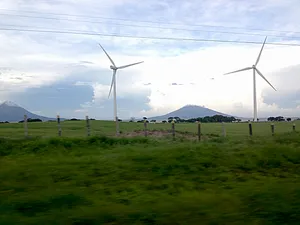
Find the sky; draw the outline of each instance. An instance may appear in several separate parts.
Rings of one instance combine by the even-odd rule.
[[[269,36],[257,67],[278,91],[274,91],[260,76],[256,75],[257,87],[258,117],[278,116],[300,116],[300,2],[296,0],[253,0],[249,1],[231,0],[188,0],[184,1],[178,0],[109,0],[0,0],[0,102],[10,100],[34,113],[50,117],[57,116],[82,118],[86,115],[98,119],[113,119],[113,97],[107,98],[112,78],[111,63],[98,45],[99,42],[112,57],[117,66],[143,61],[144,63],[117,71],[117,93],[118,115],[121,119],[156,116],[164,114],[189,104],[204,106],[223,113],[243,117],[253,117],[253,76],[251,70],[224,76],[224,73],[254,65],[265,36]],[[279,43],[285,45],[273,45],[269,43]],[[44,31],[48,32],[35,32],[27,30]]]

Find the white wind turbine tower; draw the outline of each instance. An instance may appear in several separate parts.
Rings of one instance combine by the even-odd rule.
[[[117,110],[116,93],[116,74],[118,69],[122,69],[125,68],[142,63],[144,62],[142,61],[135,63],[122,66],[117,67],[114,62],[105,50],[101,45],[100,43],[99,45],[102,49],[106,55],[109,59],[112,64],[109,68],[113,70],[113,73],[111,85],[108,97],[109,99],[111,92],[113,86],[114,88],[114,118],[116,122],[116,134],[118,137],[119,133],[119,123],[117,115]]]
[[[257,121],[257,106],[256,89],[256,72],[274,89],[276,92],[276,90],[272,85],[263,75],[257,68],[257,65],[259,61],[265,44],[267,37],[266,37],[263,44],[257,59],[255,64],[250,67],[248,67],[238,70],[224,74],[225,75],[242,71],[250,70],[253,69],[253,98],[254,116],[254,121]]]

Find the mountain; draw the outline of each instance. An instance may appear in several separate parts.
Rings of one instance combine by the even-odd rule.
[[[184,119],[188,119],[201,117],[218,115],[229,116],[231,116],[220,112],[219,112],[203,107],[195,105],[187,105],[179,109],[169,113],[165,115],[148,118],[151,120],[157,120],[159,121],[166,120],[170,117],[178,117]]]
[[[24,120],[24,115],[26,114],[28,118],[35,119],[40,119],[44,121],[52,120],[56,120],[55,119],[37,115],[30,112],[14,103],[10,101],[4,101],[0,106],[0,122],[6,122],[4,121],[13,122],[17,122],[23,120]]]

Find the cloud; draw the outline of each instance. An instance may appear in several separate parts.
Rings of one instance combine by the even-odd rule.
[[[264,89],[262,93],[263,102],[269,105],[274,104],[281,108],[287,108],[291,109],[296,108],[300,105],[300,89],[299,85],[297,85],[300,81],[300,76],[299,78],[300,70],[300,63],[299,65],[291,66],[280,70],[275,73],[274,74],[274,83],[278,88],[280,91],[273,93],[272,94],[270,90]]]
[[[170,84],[173,86],[182,85],[184,84],[172,83]]]
[[[86,109],[77,109],[73,111],[75,112],[73,113],[81,113],[79,114],[86,113],[87,115],[88,110]]]
[[[12,101],[25,108],[31,111],[39,111],[40,114],[50,117],[55,117],[57,113],[60,113],[62,117],[71,116],[71,112],[79,106],[80,106],[80,103],[85,102],[90,100],[93,92],[92,88],[84,86],[75,86],[70,83],[68,78],[65,78],[54,83],[50,85],[44,85],[40,87],[35,87],[27,88],[25,92],[15,92],[9,96]]]
[[[166,97],[160,97],[157,93],[153,93],[150,97],[150,106],[154,109],[150,114],[157,112],[159,107],[164,113],[181,105],[189,103],[204,104],[208,107],[223,111],[229,113],[246,115],[250,116],[252,111],[253,84],[251,71],[247,71],[226,76],[221,75],[226,72],[252,65],[255,62],[259,49],[247,46],[223,47],[220,46],[215,48],[211,47],[182,55],[178,57],[162,62],[156,67],[150,65],[145,71],[150,74],[156,74],[157,78],[153,77],[153,79],[159,80],[163,83],[162,77],[166,77],[166,81],[171,78],[181,79],[184,84],[184,80],[193,81],[194,85],[188,87],[182,86],[180,87],[176,86],[168,87],[162,83],[159,88],[166,93]],[[267,78],[278,90],[280,94],[286,78],[276,81],[276,72],[284,67],[288,68],[298,63],[298,58],[300,53],[299,49],[291,47],[266,47],[258,67]],[[257,92],[259,97],[263,91],[268,95],[272,95],[277,94],[259,77],[257,77]],[[263,99],[258,99],[259,103],[259,109],[262,113],[266,109],[271,109],[263,101]],[[244,110],[238,110],[233,106],[242,101]],[[196,73],[203,76],[197,76],[185,72],[186,67],[191,71],[200,71]],[[290,74],[290,82],[297,80],[296,74]],[[271,111],[263,113],[270,113],[274,110],[280,110],[273,105]],[[163,76],[166,70],[172,76]],[[214,68],[215,62],[218,62],[218,66]],[[214,76],[215,80],[207,79]],[[283,85],[277,85],[280,81]],[[152,70],[158,68],[155,72]]]
[[[42,33],[11,31],[6,30],[0,33],[0,47],[5,56],[0,58],[0,100],[14,100],[30,109],[50,116],[59,112],[67,116],[83,116],[88,113],[97,118],[112,118],[112,97],[107,99],[111,81],[112,72],[109,68],[110,62],[99,47],[98,43],[104,46],[118,66],[144,60],[143,64],[117,71],[117,100],[120,117],[133,116],[147,116],[163,114],[187,104],[199,104],[225,113],[243,116],[252,116],[253,88],[251,71],[225,76],[221,74],[237,69],[252,65],[255,61],[261,46],[247,44],[143,39],[50,33]],[[69,30],[118,35],[204,39],[263,42],[264,35],[268,35],[268,42],[300,43],[295,31],[300,29],[299,11],[299,2],[295,0],[237,1],[230,0],[202,1],[156,1],[118,0],[112,1],[102,0],[32,1],[22,0],[18,1],[2,0],[0,4],[0,28],[23,28],[65,31]],[[298,76],[300,51],[299,47],[266,45],[258,68],[279,91],[274,92],[261,78],[257,76],[258,116],[282,113],[292,115],[299,113],[299,101]],[[38,12],[34,13],[25,12],[26,10]],[[71,14],[82,15],[76,17]]]

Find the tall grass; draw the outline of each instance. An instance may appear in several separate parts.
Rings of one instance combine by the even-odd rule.
[[[201,142],[162,140],[139,138],[112,138],[103,136],[87,138],[55,138],[49,139],[39,138],[23,140],[0,139],[0,224],[110,224],[241,224],[299,224],[300,214],[300,133],[288,133],[270,137],[235,137],[223,138],[217,137]]]

